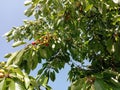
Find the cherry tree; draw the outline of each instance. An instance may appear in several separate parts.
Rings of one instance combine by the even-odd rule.
[[[48,84],[50,80],[54,82],[56,78],[56,74],[62,69],[63,69],[66,64],[70,66],[70,69],[68,75],[68,79],[71,83],[67,90],[120,90],[120,55],[120,6],[119,4],[120,0],[62,0],[30,0],[25,2],[25,6],[28,6],[28,9],[24,12],[27,17],[34,16],[34,20],[24,20],[24,25],[17,27],[13,27],[10,31],[5,34],[7,42],[14,41],[13,46],[14,48],[23,45],[22,49],[13,53],[9,53],[4,57],[7,58],[7,62],[0,62],[0,90],[40,90],[41,87],[43,87],[47,90],[52,90],[52,86],[51,88]],[[43,66],[37,71],[38,73],[36,77],[30,76],[30,72],[35,69],[39,65]],[[85,65],[85,61],[91,65]]]

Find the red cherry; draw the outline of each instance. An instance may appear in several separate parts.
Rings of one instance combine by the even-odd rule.
[[[45,46],[49,46],[48,42],[47,44],[46,42]]]
[[[36,45],[36,42],[32,42],[32,45]]]

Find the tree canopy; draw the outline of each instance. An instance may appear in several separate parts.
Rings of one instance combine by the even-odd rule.
[[[71,86],[68,87],[68,90],[119,90],[120,88],[120,55],[120,4],[119,6],[120,0],[61,0],[30,0],[25,2],[25,6],[28,6],[28,9],[24,12],[27,17],[34,16],[34,20],[24,20],[24,24],[18,27],[13,27],[10,31],[5,34],[6,40],[9,42],[14,40],[13,47],[17,47],[21,45],[25,45],[22,49],[13,53],[9,53],[4,57],[7,58],[7,62],[0,62],[0,90],[40,90],[41,87],[43,87],[47,90],[53,89],[48,85],[49,80],[55,81],[57,72],[58,74],[61,69],[63,69],[66,64],[70,66],[70,70],[68,74],[68,79],[71,83]],[[37,65],[43,65],[38,71],[37,77],[30,76],[29,73],[37,67]],[[85,65],[85,60],[91,65]]]

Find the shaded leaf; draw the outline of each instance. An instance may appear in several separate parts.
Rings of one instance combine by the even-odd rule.
[[[33,50],[32,57],[32,70],[33,70],[37,67],[38,63],[38,56],[36,52],[34,51]],[[39,59],[40,59],[40,58],[39,57]]]
[[[107,84],[101,79],[96,79],[94,83],[95,90],[108,90]]]
[[[54,71],[50,73],[50,77],[52,81],[55,81],[55,72]]]
[[[52,90],[52,88],[51,87],[47,85],[46,88],[48,90]]]

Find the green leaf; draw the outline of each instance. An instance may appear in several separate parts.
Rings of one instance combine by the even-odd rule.
[[[119,41],[115,43],[114,46],[115,50],[114,55],[114,57],[117,63],[118,62],[119,64],[120,58],[119,54],[120,52],[120,48],[119,44],[120,46],[120,41]]]
[[[107,49],[110,54],[115,51],[114,46],[113,40],[111,38],[107,40],[106,43]]]
[[[13,63],[17,65],[20,65],[22,61],[21,59],[25,51],[24,49],[23,49],[19,51],[15,58]]]
[[[4,78],[0,83],[0,90],[6,90],[6,79]]]
[[[44,69],[45,68],[43,68],[39,70],[38,73],[40,75],[43,73]]]
[[[36,20],[37,18],[38,20],[39,16],[38,12],[34,12],[34,16]]]
[[[52,88],[51,87],[47,85],[46,88],[48,90],[52,90]]]
[[[26,90],[24,85],[20,80],[16,78],[15,81],[15,90]]]
[[[15,90],[15,83],[11,78],[10,83],[8,87],[8,90]]]
[[[24,3],[25,6],[27,6],[33,3],[29,0],[26,0]]]
[[[46,76],[43,80],[42,85],[45,87],[47,85],[48,81],[49,78],[47,77]]]
[[[50,77],[52,81],[55,81],[55,72],[54,71],[50,73]]]
[[[12,54],[8,59],[6,65],[7,66],[8,66],[13,63],[14,60],[19,52],[19,51],[13,53]]]
[[[38,4],[41,0],[33,0],[31,1],[35,4]]]
[[[91,4],[87,5],[87,7],[85,9],[86,12],[90,10],[93,6],[94,5]]]
[[[96,79],[94,83],[95,90],[108,90],[107,85],[102,79]]]
[[[30,84],[31,81],[30,80],[27,74],[25,72],[24,82],[25,80],[25,87],[28,88]]]
[[[8,66],[14,63],[14,64],[18,64],[18,66],[21,62],[21,59],[23,55],[25,50],[23,48],[22,50],[12,53],[12,54],[8,59],[6,65],[7,66]]]
[[[13,54],[9,53],[5,55],[4,58],[8,58]]]
[[[29,86],[28,90],[34,90],[34,87],[33,86]]]
[[[12,35],[13,30],[10,30],[10,31],[4,34],[4,36],[8,36],[7,37],[11,35]]]
[[[31,68],[32,70],[32,63],[33,65],[32,61],[33,63],[32,54],[31,55],[32,51],[30,51],[27,56],[28,56],[27,59],[26,63],[23,64],[26,65],[25,68],[26,72],[29,73],[30,73]]]
[[[39,78],[39,82],[43,87],[47,87],[46,86],[48,82],[48,80],[49,78],[44,75],[43,75]]]
[[[44,49],[40,49],[40,53],[41,57],[46,58],[47,58],[47,51]]]
[[[37,81],[38,80],[33,77],[33,76],[29,76],[29,77],[31,81],[31,85],[30,83],[29,88],[30,86],[37,87],[39,85]]]
[[[43,59],[47,59],[50,58],[51,54],[52,56],[52,51],[51,53],[50,49],[48,49],[48,47],[44,48],[43,49],[41,48],[39,49],[40,55]]]
[[[77,80],[71,84],[71,86],[67,89],[70,90],[87,90],[87,86],[86,79],[82,79],[82,78],[78,80]]]
[[[33,51],[32,54],[32,70],[33,70],[37,67],[38,63],[38,56],[36,51]],[[39,57],[39,59],[40,59],[40,58]]]
[[[18,41],[14,43],[13,43],[12,47],[16,47],[27,43],[22,41]]]
[[[34,6],[32,6],[28,8],[24,13],[25,15],[29,17],[33,14],[34,10]]]
[[[21,69],[19,68],[18,68],[14,70],[17,74],[18,77],[23,77],[23,73]]]
[[[10,65],[9,68],[11,71],[11,73],[9,74],[11,77],[15,77],[19,79],[23,79],[24,75],[23,73],[24,73],[18,66],[14,65]]]
[[[114,90],[118,90],[120,87],[120,82],[116,79],[113,77],[111,77],[110,83],[111,81],[112,85],[110,85],[110,87],[116,89]]]

